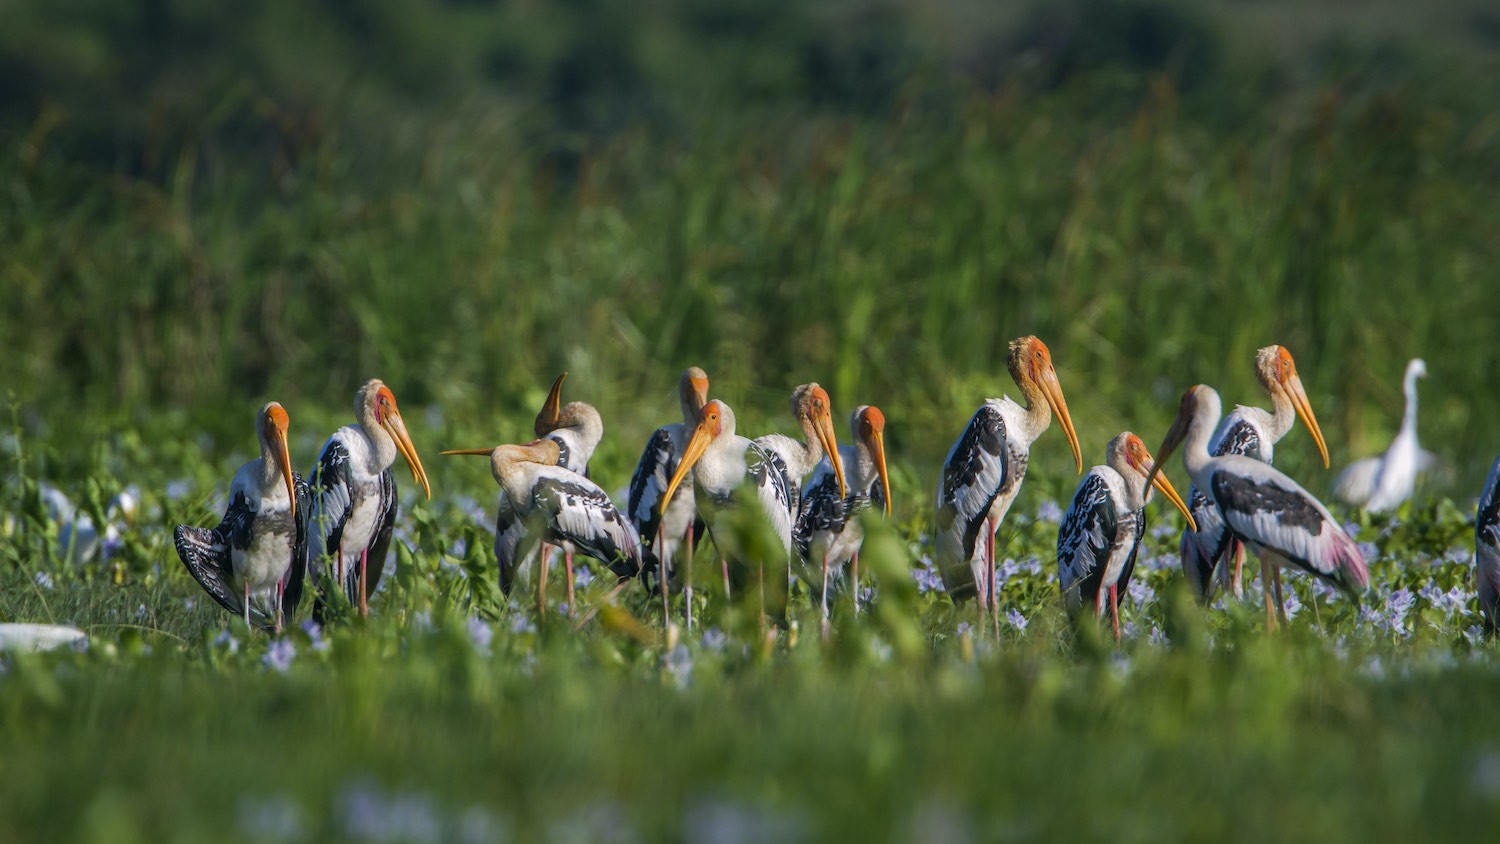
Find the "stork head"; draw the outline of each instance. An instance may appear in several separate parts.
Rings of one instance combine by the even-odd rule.
[[[1009,348],[1008,368],[1012,377],[1029,401],[1034,403],[1039,399],[1045,401],[1051,411],[1059,420],[1075,458],[1076,471],[1081,473],[1083,466],[1081,451],[1073,424],[1052,361],[1049,348],[1036,336],[1027,336],[1011,341]]]
[[[405,426],[392,391],[380,379],[372,379],[362,386],[356,397],[356,415],[367,430],[380,429],[385,431],[391,438],[411,469],[414,479],[422,488],[427,498],[431,498],[430,483]]]
[[[670,480],[661,500],[661,510],[664,511],[687,473],[699,461],[710,444],[725,434],[733,434],[733,416],[727,405],[718,400],[711,400],[705,404],[698,414],[698,423],[685,447],[676,471]]]
[[[1161,492],[1184,516],[1191,531],[1197,532],[1196,522],[1186,504],[1172,485],[1164,472],[1157,470],[1157,465],[1141,439],[1127,430],[1112,440],[1108,448],[1108,463],[1124,476],[1132,475],[1146,479],[1150,486]]]
[[[791,411],[810,441],[815,440],[820,446],[835,470],[841,499],[848,493],[831,416],[831,400],[825,389],[815,382],[798,386],[792,393],[790,399]]]
[[[1195,425],[1213,424],[1221,413],[1221,401],[1216,391],[1204,384],[1198,384],[1191,387],[1183,394],[1178,411],[1156,455],[1155,461],[1147,480],[1153,483],[1155,477],[1161,470],[1162,465],[1184,441]]]
[[[263,460],[268,460],[280,473],[291,504],[291,512],[295,517],[297,500],[290,461],[288,441],[289,417],[282,405],[274,401],[263,405],[258,414],[258,432],[262,446]]]
[[[709,380],[705,371],[697,366],[693,366],[686,369],[681,375],[679,382],[679,398],[684,411],[684,418],[696,418],[699,412],[708,400]]]
[[[872,456],[883,493],[885,514],[888,518],[891,512],[891,495],[883,437],[885,426],[885,418],[879,408],[872,406],[861,406],[854,411],[851,420],[851,428],[857,441],[862,443]]]
[[[1279,397],[1290,402],[1297,413],[1309,430],[1315,441],[1326,469],[1331,465],[1326,443],[1298,373],[1291,353],[1284,346],[1274,345],[1257,350],[1256,367],[1257,376],[1268,393],[1275,399]]]
[[[1405,377],[1409,379],[1414,379],[1422,377],[1426,377],[1428,373],[1425,361],[1419,358],[1415,358],[1410,360],[1407,366]]]

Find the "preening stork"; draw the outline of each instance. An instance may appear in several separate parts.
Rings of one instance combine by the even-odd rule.
[[[1476,546],[1475,573],[1476,585],[1487,632],[1493,634],[1500,625],[1500,458],[1497,458],[1490,471],[1478,507],[1475,532]]]
[[[397,492],[391,468],[398,453],[409,463],[415,481],[430,500],[430,483],[405,426],[392,391],[378,379],[371,379],[357,391],[354,406],[357,423],[339,428],[323,446],[311,477],[312,502],[309,569],[320,589],[325,559],[332,564],[332,578],[362,616],[368,614],[368,595],[373,594],[381,576],[397,516]],[[316,616],[322,618],[324,601],[321,595],[315,607]]]
[[[702,369],[695,366],[684,370],[679,380],[678,391],[683,421],[659,427],[648,440],[631,480],[626,512],[641,538],[643,564],[642,577],[656,576],[665,609],[670,581],[684,577],[686,624],[691,628],[692,597],[691,566],[698,526],[693,487],[689,474],[686,484],[675,496],[664,513],[659,504],[697,423],[700,412],[708,400],[709,379]],[[678,549],[684,549],[689,564],[679,573],[674,563]]]
[[[831,591],[836,598],[844,583],[845,564],[850,566],[849,582],[852,588],[856,613],[858,609],[858,555],[864,538],[859,515],[873,505],[890,515],[891,499],[884,444],[885,417],[877,407],[860,405],[850,417],[852,445],[839,446],[840,458],[847,472],[847,492],[841,495],[836,471],[832,462],[826,458],[820,462],[803,488],[799,513],[793,528],[793,542],[798,553],[799,573],[810,588],[819,590],[823,618],[828,619]]]
[[[1146,482],[1156,464],[1142,441],[1131,432],[1123,432],[1110,442],[1106,451],[1106,465],[1095,465],[1084,477],[1060,526],[1057,541],[1060,589],[1068,612],[1075,615],[1086,603],[1098,618],[1109,605],[1116,641],[1121,640],[1117,594],[1128,587],[1145,527],[1144,508],[1152,493]],[[1164,473],[1158,472],[1152,478],[1152,485],[1166,496],[1184,515],[1191,530],[1195,519]]]
[[[745,486],[754,497],[755,506],[774,532],[790,565],[793,515],[798,507],[800,481],[827,452],[838,479],[840,496],[847,492],[830,416],[830,402],[825,391],[816,384],[799,385],[791,397],[792,410],[807,439],[802,443],[777,434],[750,440],[735,433],[735,416],[727,404],[717,399],[704,405],[696,426],[662,498],[662,511],[668,509],[678,488],[691,471],[696,493],[696,502],[716,546],[725,558],[726,591],[743,584],[753,562],[762,574],[764,560],[750,560],[729,522],[739,505],[735,495]]]
[[[1405,410],[1402,425],[1390,446],[1382,456],[1362,459],[1351,464],[1340,473],[1335,482],[1334,493],[1343,501],[1371,512],[1385,512],[1394,509],[1411,497],[1418,474],[1430,468],[1435,461],[1434,456],[1420,447],[1417,431],[1417,379],[1427,375],[1424,360],[1412,359],[1406,367],[1403,384]]]
[[[219,525],[212,529],[181,524],[174,530],[175,547],[186,568],[208,594],[229,612],[242,616],[248,627],[254,619],[262,626],[280,633],[285,615],[294,611],[300,600],[307,561],[307,527],[309,491],[301,476],[291,470],[287,438],[289,417],[281,405],[273,401],[263,406],[256,417],[261,456],[242,465],[231,483],[229,504]]]
[[[1040,339],[1030,336],[1011,341],[1007,367],[1027,403],[1023,406],[1008,398],[985,400],[947,455],[936,495],[935,559],[948,592],[956,602],[977,593],[982,611],[994,608],[994,540],[1000,524],[1016,497],[1028,465],[1030,445],[1049,427],[1053,413],[1057,415],[1075,457],[1076,470],[1082,472],[1081,450],[1047,346]]]
[[[1237,454],[1272,464],[1275,444],[1281,440],[1300,416],[1314,439],[1326,468],[1330,465],[1327,447],[1290,352],[1284,346],[1272,345],[1256,351],[1255,374],[1273,403],[1272,413],[1258,407],[1238,405],[1216,428],[1209,447],[1214,456]],[[1183,531],[1180,547],[1184,573],[1195,594],[1206,603],[1213,595],[1215,570],[1219,571],[1224,581],[1231,584],[1235,596],[1242,594],[1241,570],[1244,554],[1243,545],[1231,537],[1212,502],[1204,492],[1192,485],[1188,498],[1197,530],[1187,529]],[[1231,556],[1234,560],[1232,575],[1226,560]]]
[[[1356,599],[1368,588],[1368,573],[1363,555],[1323,504],[1290,478],[1267,464],[1241,455],[1211,456],[1207,446],[1221,414],[1221,399],[1213,389],[1202,384],[1189,388],[1182,399],[1177,415],[1158,452],[1153,477],[1176,448],[1183,444],[1183,463],[1194,485],[1210,497],[1232,536],[1244,542],[1261,559],[1268,629],[1275,624],[1271,600],[1272,579],[1266,567],[1290,564],[1327,580]]]
[[[525,445],[503,445],[490,449],[452,450],[441,452],[445,455],[477,455],[490,457],[493,477],[504,491],[515,518],[515,525],[503,525],[497,538],[496,555],[502,571],[512,570],[545,543],[562,545],[569,571],[573,554],[579,552],[604,562],[620,579],[635,576],[641,568],[640,542],[634,528],[616,509],[607,494],[594,481],[558,465],[562,450],[554,439],[541,439]],[[548,558],[539,554],[537,582],[538,612],[545,619]]]
[[[554,441],[560,453],[556,465],[588,478],[588,464],[603,435],[602,417],[594,407],[584,402],[572,402],[563,407],[561,403],[561,386],[568,375],[565,371],[554,381],[533,425],[537,437]],[[508,549],[513,549],[518,539],[514,533],[524,529],[502,485],[497,505],[495,549],[499,572],[499,584],[504,595],[509,596],[520,567],[526,561],[526,557],[515,557]],[[565,555],[568,606],[571,613],[574,603],[574,573],[570,556]],[[551,558],[548,542],[542,541],[538,556]]]

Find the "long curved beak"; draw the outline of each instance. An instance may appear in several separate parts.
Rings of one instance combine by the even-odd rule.
[[[873,431],[872,448],[877,474],[882,487],[884,499],[884,510],[886,518],[890,516],[892,510],[891,495],[887,466],[885,449],[883,441],[883,431]]]
[[[818,440],[834,469],[838,480],[840,498],[846,497],[847,493],[846,481],[836,440],[831,414],[824,412],[813,419],[814,432]]]
[[[1189,417],[1184,412],[1179,411],[1156,453],[1151,470],[1147,477],[1147,483],[1154,486],[1157,477],[1160,473],[1163,465],[1171,455],[1183,442],[1187,433]],[[1188,514],[1189,521],[1192,522],[1191,514]]]
[[[660,510],[663,514],[686,474],[698,461],[715,437],[706,420],[695,429],[684,450],[684,452],[661,500]]]
[[[1330,467],[1329,453],[1319,425],[1314,415],[1311,405],[1299,376],[1294,375],[1286,382],[1286,387],[1296,411],[1308,428],[1316,443],[1323,461],[1325,469]]]
[[[277,426],[275,433],[270,442],[272,454],[281,471],[290,503],[291,514],[295,517],[297,505],[297,498],[290,460],[287,429]]]
[[[401,417],[398,413],[391,413],[385,417],[383,425],[391,435],[401,453],[408,463],[412,471],[414,479],[423,489],[427,499],[431,498],[430,483]]]
[[[1049,365],[1041,378],[1040,383],[1044,396],[1052,411],[1058,418],[1070,445],[1075,458],[1076,471],[1081,474],[1083,464],[1079,442],[1058,380],[1054,369]]]
[[[1166,496],[1183,515],[1187,521],[1189,530],[1196,533],[1198,529],[1196,522],[1188,507],[1172,485],[1165,473],[1159,470],[1159,464],[1154,460],[1150,476],[1152,486]]]
[[[493,453],[494,449],[470,449],[448,450],[441,451],[440,454],[445,456],[460,455],[489,456]]]
[[[568,374],[564,372],[556,378],[542,407],[535,420],[534,429],[536,436],[542,437],[556,429],[560,417],[561,399],[561,387]]]

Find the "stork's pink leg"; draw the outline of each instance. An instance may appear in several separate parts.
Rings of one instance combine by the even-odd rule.
[[[721,564],[726,604],[729,600],[731,595],[731,589],[730,576],[727,564],[727,558],[721,557]]]
[[[854,611],[857,616],[860,610],[859,579],[859,555],[857,550],[852,554],[851,563],[851,578],[853,591]]]
[[[664,624],[669,623],[669,588],[667,583],[669,567],[669,549],[667,544],[664,540],[664,527],[659,523],[656,541],[658,568],[659,588],[663,613]]]
[[[361,617],[368,617],[367,581],[368,555],[368,547],[361,552],[359,575],[359,608]]]
[[[825,552],[822,557],[821,615],[821,630],[823,638],[827,640],[829,633],[829,614],[827,594],[828,590],[828,556]]]
[[[998,612],[998,576],[995,563],[994,540],[995,533],[993,529],[997,529],[997,525],[986,521],[987,555],[988,559],[987,570],[989,582],[989,605],[994,638],[998,642],[1000,638],[1000,622]]]
[[[564,544],[564,548],[568,603],[568,614],[571,619],[575,614],[575,600],[574,585],[573,556],[572,548],[571,544]]]
[[[549,559],[547,555],[540,555],[538,559],[537,594],[538,624],[544,624],[546,615],[546,584],[549,566]]]
[[[275,626],[275,633],[279,635],[283,630],[283,597],[285,581],[284,578],[277,581],[275,589],[275,601],[276,605]]]
[[[1282,583],[1279,565],[1273,565],[1271,569],[1272,578],[1274,586],[1278,620],[1281,625],[1285,625],[1287,621],[1285,613]]]
[[[1232,540],[1234,563],[1232,587],[1234,596],[1238,598],[1243,598],[1243,591],[1242,570],[1246,555],[1245,545],[1237,539]]]
[[[1109,590],[1111,615],[1112,616],[1114,632],[1117,644],[1121,642],[1121,631],[1119,619],[1118,602],[1118,583],[1110,585]]]
[[[692,601],[693,593],[692,576],[695,556],[694,527],[690,520],[687,529],[685,546],[686,554],[684,565],[684,588],[685,620],[687,629],[691,632],[693,624],[693,610]]]
[[[1276,618],[1272,607],[1271,580],[1269,576],[1266,559],[1261,558],[1261,579],[1266,617],[1266,632],[1272,632],[1276,626]]]

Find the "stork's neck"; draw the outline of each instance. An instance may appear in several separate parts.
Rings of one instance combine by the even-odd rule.
[[[1182,448],[1184,466],[1188,474],[1200,489],[1210,488],[1207,477],[1210,459],[1209,444],[1214,428],[1218,425],[1220,405],[1215,401],[1201,403],[1189,422],[1188,429]]]
[[[602,418],[595,408],[583,402],[573,402],[563,408],[559,416],[559,427],[569,429],[577,432],[587,452],[591,454],[602,440],[603,430]]]
[[[261,437],[261,449],[259,482],[262,497],[280,502],[284,502],[287,498],[285,483],[282,468],[272,445],[265,437]]]
[[[1027,378],[1016,380],[1026,401],[1022,435],[1028,443],[1035,441],[1050,425],[1052,414],[1041,388],[1033,379]]]
[[[1399,435],[1415,436],[1417,421],[1418,402],[1417,389],[1417,376],[1415,372],[1409,371],[1404,380],[1403,390],[1405,398],[1405,407],[1403,420]]]
[[[1290,398],[1283,389],[1267,389],[1273,404],[1274,414],[1268,414],[1269,429],[1273,442],[1279,442],[1291,429],[1295,423],[1296,418],[1295,409]]]
[[[846,483],[850,493],[868,493],[877,480],[875,460],[872,451],[865,441],[855,434],[853,446],[840,446],[841,458],[846,471]]]
[[[378,475],[392,466],[398,453],[394,439],[383,427],[377,424],[371,419],[362,419],[356,427],[367,443],[369,447],[365,469],[371,475]]]

